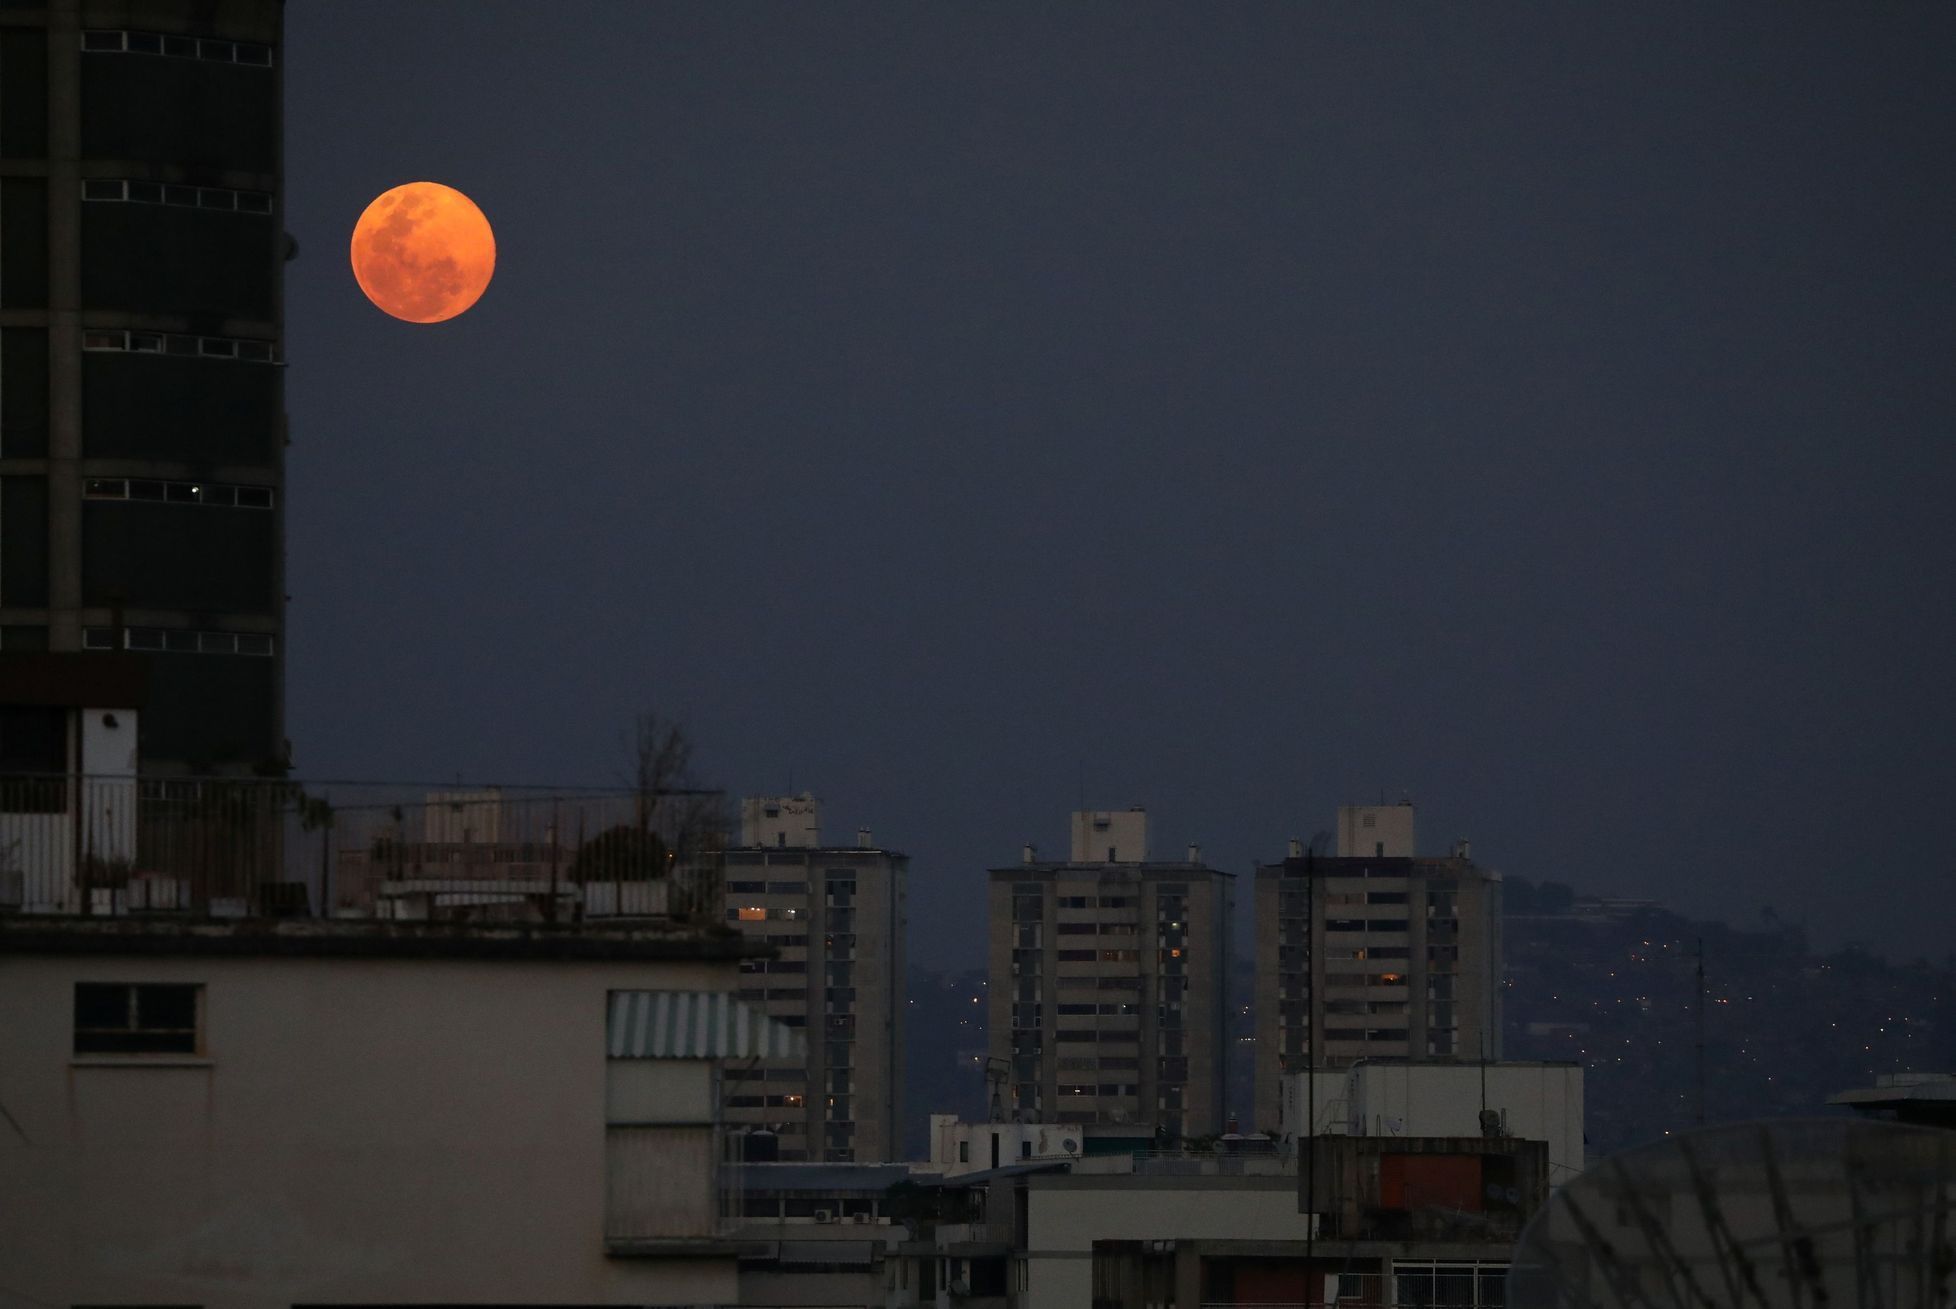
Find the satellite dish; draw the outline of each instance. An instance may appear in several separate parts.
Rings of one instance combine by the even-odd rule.
[[[1779,1306],[1878,1305],[1891,1309],[1935,1309],[1956,1297],[1956,1132],[1845,1118],[1767,1120],[1703,1129],[1614,1155],[1559,1189],[1528,1224],[1516,1248],[1506,1286],[1510,1309],[1625,1309],[1655,1305]]]
[[[1077,1153],[1079,1149],[1079,1141],[1074,1138],[1069,1137],[1061,1139],[1061,1147],[1064,1153],[1071,1154]]]

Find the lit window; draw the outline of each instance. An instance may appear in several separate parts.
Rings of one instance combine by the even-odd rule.
[[[766,907],[756,906],[745,906],[738,909],[737,920],[748,922],[765,921],[769,915]]]

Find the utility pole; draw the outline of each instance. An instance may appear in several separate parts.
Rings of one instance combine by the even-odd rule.
[[[1700,1128],[1706,1124],[1706,1086],[1705,1067],[1706,997],[1703,940],[1701,935],[1696,938],[1696,1123]]]
[[[1307,1118],[1304,1145],[1306,1149],[1306,1259],[1305,1280],[1307,1300],[1322,1301],[1322,1294],[1313,1295],[1315,1233],[1319,1222],[1315,1202],[1315,1083],[1318,1016],[1316,1001],[1315,896],[1315,848],[1307,848],[1305,864],[1305,890],[1307,906],[1306,957],[1307,1085]]]

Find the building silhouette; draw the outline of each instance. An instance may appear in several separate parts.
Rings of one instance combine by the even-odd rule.
[[[280,774],[287,764],[283,722],[283,263],[290,249],[282,227],[282,5],[276,0],[229,0],[221,5],[144,1],[49,0],[0,13],[0,511],[0,655],[33,652],[37,682],[73,685],[67,709],[93,704],[98,658],[119,655],[142,667],[140,766],[144,774]],[[62,705],[8,703],[12,739],[4,766],[12,772],[64,772],[80,765],[51,728]]]
[[[1306,1070],[1314,1054],[1318,1068],[1342,1068],[1361,1058],[1501,1059],[1501,913],[1499,876],[1474,864],[1463,841],[1445,858],[1416,855],[1414,810],[1410,804],[1341,807],[1335,855],[1313,851],[1294,841],[1287,859],[1255,869],[1256,1083],[1252,1104],[1258,1130],[1277,1129],[1284,1073]]]
[[[886,1162],[898,1159],[901,1142],[906,855],[876,846],[865,829],[852,847],[822,844],[819,800],[805,794],[743,800],[739,844],[724,853],[724,901],[727,926],[775,948],[775,957],[743,962],[740,997],[772,1020],[807,1032],[805,1057],[774,1058],[728,1069],[721,1086],[725,1121],[734,1131],[773,1132],[772,1149],[745,1155],[791,1161]]]
[[[1170,1139],[1220,1132],[1224,1108],[1224,997],[1234,876],[1208,867],[1192,845],[1184,861],[1150,861],[1144,810],[1074,813],[1070,859],[1043,863],[1027,845],[1020,865],[990,870],[989,1037],[991,1065],[1003,1075],[996,1112],[1026,1122],[1091,1125],[1119,1134],[1148,1134]]]

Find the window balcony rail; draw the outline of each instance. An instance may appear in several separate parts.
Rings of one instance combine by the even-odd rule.
[[[0,913],[115,916],[160,914],[199,918],[293,917],[577,924],[648,918],[717,921],[722,915],[724,821],[718,795],[647,796],[628,792],[551,792],[502,787],[444,791],[336,783],[330,786],[270,780],[11,774],[0,776]]]

